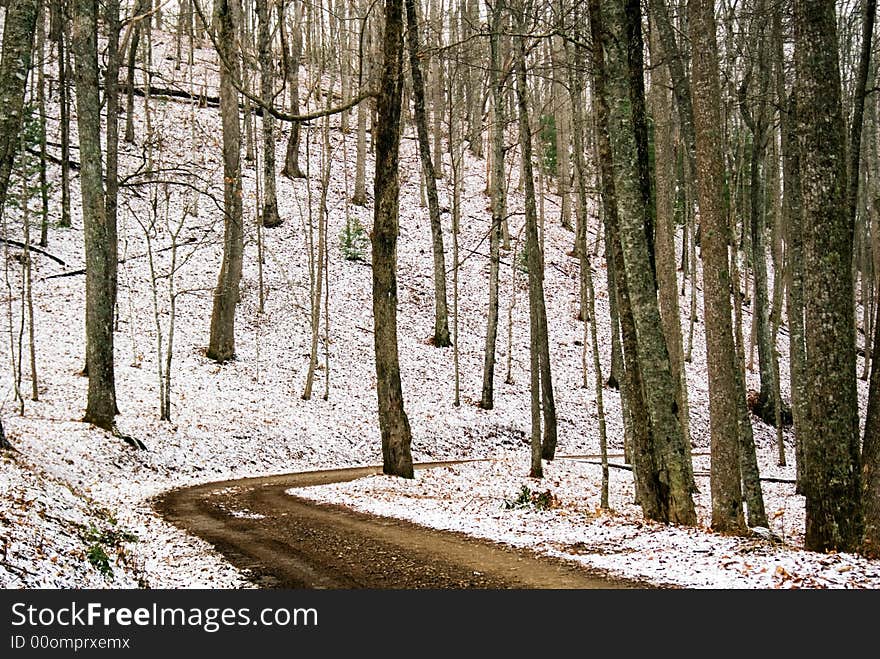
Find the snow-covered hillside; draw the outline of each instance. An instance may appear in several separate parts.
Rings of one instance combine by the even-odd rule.
[[[27,349],[23,351],[24,414],[14,399],[10,350],[17,355],[20,318],[20,250],[3,246],[6,271],[0,353],[3,424],[16,451],[4,456],[0,468],[0,587],[249,587],[249,582],[208,546],[162,521],[151,509],[149,497],[175,486],[237,477],[382,462],[376,408],[369,265],[343,259],[338,239],[348,213],[369,230],[373,207],[345,206],[354,184],[355,135],[342,135],[334,118],[331,143],[333,167],[329,192],[329,371],[323,367],[324,341],[313,399],[302,400],[310,343],[307,208],[318,203],[322,143],[318,121],[306,129],[312,183],[278,177],[282,227],[263,230],[265,313],[258,312],[260,274],[255,216],[256,162],[245,167],[246,246],[241,299],[236,318],[236,360],[220,366],[205,357],[213,289],[220,263],[223,218],[213,199],[222,200],[219,110],[157,97],[151,110],[160,180],[155,217],[151,213],[151,184],[139,174],[123,190],[120,204],[118,329],[115,335],[119,430],[145,443],[146,452],[82,423],[87,383],[81,374],[84,356],[84,277],[69,273],[84,267],[78,177],[73,176],[73,228],[59,229],[60,174],[53,164],[48,251],[67,265],[34,254],[34,293],[39,402],[29,400]],[[562,459],[549,466],[545,482],[525,480],[529,419],[526,281],[504,252],[495,410],[478,409],[487,305],[489,201],[485,193],[485,162],[468,157],[463,196],[458,308],[462,405],[453,407],[453,352],[430,345],[434,318],[431,246],[427,210],[420,204],[418,155],[411,128],[402,145],[401,234],[399,244],[399,339],[405,402],[414,434],[414,459],[491,458],[495,461],[418,474],[414,483],[382,478],[311,490],[309,496],[570,556],[623,576],[692,587],[880,587],[880,564],[848,556],[825,556],[802,552],[803,501],[788,484],[766,485],[765,498],[780,545],[758,537],[743,540],[719,537],[703,529],[669,529],[642,522],[634,506],[628,471],[613,471],[611,513],[597,514],[599,473],[594,465]],[[582,387],[583,324],[578,321],[578,263],[570,254],[574,235],[558,225],[556,197],[548,193],[545,204],[546,293],[561,455],[590,455],[599,452],[593,389]],[[171,234],[181,221],[173,353],[171,422],[159,421],[157,338],[148,246],[158,275],[156,297],[165,351],[169,319],[168,278]],[[694,454],[708,450],[708,403],[702,324],[697,323],[692,362],[687,365]],[[153,46],[163,86],[189,88],[189,69],[173,70],[173,39],[160,33]],[[763,476],[793,477],[793,467],[777,468],[774,432],[756,419],[754,426]],[[550,490],[560,503],[547,512],[504,508],[504,500],[515,498],[524,483],[533,490]],[[609,365],[610,344],[604,263],[600,254],[594,265],[604,369]],[[137,145],[121,145],[122,176],[137,171],[144,157],[145,118],[142,98],[136,99]],[[610,452],[622,451],[619,394],[605,390]],[[199,50],[193,80],[215,94],[212,51]],[[522,197],[511,185],[511,236],[520,236]],[[211,186],[200,198],[198,216],[183,213],[194,198],[180,182]],[[707,525],[708,478],[700,477],[700,523]],[[49,143],[59,142],[55,97],[50,106]],[[9,214],[6,236],[21,240],[20,217]],[[277,161],[283,162],[287,128],[277,139]],[[445,216],[447,263],[452,268],[449,217]],[[450,206],[446,180],[441,181],[441,206]],[[696,470],[708,471],[707,457],[697,455]],[[512,319],[512,343],[508,346],[507,315]],[[329,376],[329,396],[323,401],[324,378]],[[509,358],[512,383],[504,381]]]

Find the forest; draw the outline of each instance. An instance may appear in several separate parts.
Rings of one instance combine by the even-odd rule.
[[[174,489],[223,481],[226,495],[250,478],[381,464],[372,476],[289,491],[294,497],[520,546],[580,563],[609,577],[685,587],[880,587],[880,245],[880,83],[873,0],[0,0],[0,249],[4,258],[0,333],[0,584],[4,587],[251,587],[262,582],[171,513],[166,497]],[[239,521],[273,517],[231,499],[217,506]],[[684,575],[698,553],[702,576]]]

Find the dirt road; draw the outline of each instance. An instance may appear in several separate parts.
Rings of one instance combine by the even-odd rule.
[[[425,528],[408,522],[358,513],[342,507],[317,504],[284,493],[290,488],[346,481],[382,472],[379,467],[363,467],[210,483],[167,492],[155,501],[155,509],[170,522],[206,540],[262,588],[352,589],[357,588],[466,589],[470,588],[497,589],[580,589],[645,587],[639,584],[609,579],[570,563],[455,533]],[[420,469],[449,463],[419,464]]]

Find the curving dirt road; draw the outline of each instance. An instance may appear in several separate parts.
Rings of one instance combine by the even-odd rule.
[[[262,588],[368,589],[508,589],[579,589],[647,587],[642,584],[609,579],[568,562],[455,533],[425,528],[408,522],[358,513],[339,506],[318,504],[285,494],[286,489],[346,481],[382,472],[380,467],[360,467],[218,482],[169,491],[154,500],[155,509],[170,522],[206,540]],[[453,463],[423,463],[416,468],[429,468]]]

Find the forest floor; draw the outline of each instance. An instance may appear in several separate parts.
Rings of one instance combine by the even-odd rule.
[[[355,133],[341,133],[337,117],[331,123],[330,152],[323,154],[320,121],[305,128],[301,154],[312,180],[278,178],[281,227],[262,231],[262,263],[255,217],[257,162],[246,162],[243,171],[247,225],[243,279],[236,323],[236,360],[220,365],[205,357],[214,284],[220,263],[223,226],[219,111],[157,96],[151,106],[153,154],[146,149],[144,99],[135,98],[136,144],[122,146],[121,170],[127,178],[120,201],[118,326],[115,336],[119,431],[143,442],[148,450],[135,450],[123,440],[82,423],[88,381],[81,375],[84,356],[83,242],[78,175],[72,177],[73,227],[59,229],[60,174],[53,164],[48,251],[64,263],[33,254],[34,328],[39,401],[31,401],[27,333],[22,328],[21,250],[5,243],[0,386],[3,424],[15,450],[0,457],[0,586],[8,588],[77,587],[244,588],[258,585],[204,541],[161,519],[152,499],[173,488],[214,481],[381,463],[376,406],[368,242],[363,248],[364,261],[345,260],[337,239],[347,220],[372,225],[371,184],[366,208],[348,205],[354,182]],[[599,510],[599,468],[589,460],[559,459],[547,464],[543,481],[528,479],[528,320],[526,277],[516,266],[519,250],[502,253],[501,310],[493,411],[479,409],[487,305],[489,201],[485,193],[486,162],[465,153],[456,327],[462,404],[455,406],[453,349],[431,346],[434,307],[430,232],[427,213],[420,200],[419,160],[410,129],[402,143],[399,263],[399,341],[405,402],[413,432],[416,461],[485,458],[489,461],[419,472],[411,482],[382,476],[296,490],[297,495],[488,539],[585,564],[615,578],[694,588],[880,588],[880,563],[847,554],[820,554],[803,551],[803,500],[788,482],[765,482],[764,495],[771,528],[744,539],[709,532],[708,397],[699,280],[691,359],[686,365],[700,525],[688,529],[645,522],[634,504],[630,472],[614,468],[611,473],[611,511]],[[546,190],[543,199],[547,307],[561,456],[596,455],[599,447],[595,391],[583,385],[584,324],[578,320],[579,262],[570,254],[575,235],[560,225],[558,198]],[[328,196],[329,334],[325,341],[322,315],[314,396],[302,399],[311,346],[310,239],[316,240],[321,155],[333,162]],[[208,49],[198,50],[192,80],[186,67],[174,70],[172,37],[158,35],[153,45],[158,85],[215,92],[215,59]],[[793,479],[793,437],[782,433],[789,464],[780,468],[774,429],[752,418],[762,477]],[[177,238],[170,422],[159,420],[159,371],[169,344],[172,236]],[[608,369],[610,345],[605,271],[601,251],[593,261],[602,365]],[[619,392],[604,390],[610,453],[622,452]],[[511,168],[510,231],[514,248],[522,236],[522,204],[515,167]],[[49,152],[58,156],[58,109],[50,89]],[[444,215],[451,309],[455,293],[449,215]],[[680,300],[686,347],[692,282],[688,277]],[[3,230],[8,238],[21,240],[22,216],[9,212]],[[148,179],[140,169],[149,154],[163,173],[159,182]],[[277,161],[283,162],[287,127],[277,137]],[[448,178],[438,181],[444,208],[451,197]],[[590,217],[590,245],[596,244],[598,219]],[[781,359],[783,394],[788,397],[788,371]],[[21,401],[16,396],[15,372],[21,370]],[[787,355],[784,325],[779,338],[780,354]],[[757,387],[757,372],[747,372],[749,387]],[[863,411],[867,383],[858,381]],[[195,214],[193,186],[202,189]],[[367,160],[367,180],[372,181],[372,155]]]

